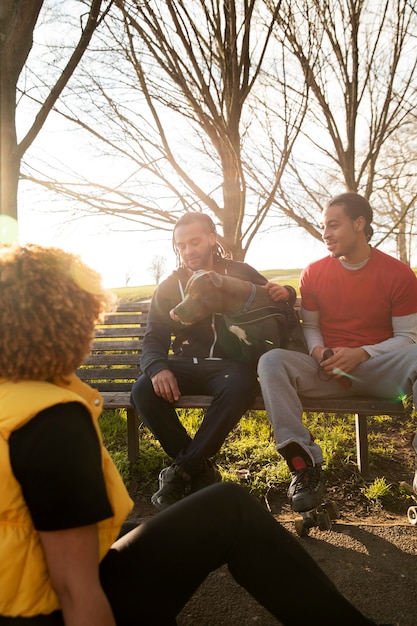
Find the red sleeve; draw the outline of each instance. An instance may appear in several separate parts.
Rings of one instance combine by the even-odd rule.
[[[311,270],[311,266],[307,266],[302,272],[300,276],[300,291],[302,303],[303,308],[309,311],[315,311],[319,310],[319,306],[316,298],[312,290],[308,286],[312,284],[310,274]]]
[[[392,301],[392,317],[400,317],[417,313],[417,278],[412,269],[405,265],[398,267],[398,271],[395,276],[394,283],[394,295]]]

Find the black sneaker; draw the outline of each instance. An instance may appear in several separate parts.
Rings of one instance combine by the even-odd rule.
[[[321,504],[324,496],[324,486],[321,477],[321,470],[320,466],[306,466],[291,473],[293,477],[288,490],[287,494],[294,512],[302,512],[312,510]]]
[[[204,462],[204,468],[197,474],[191,478],[190,493],[193,493],[211,485],[216,483],[221,482],[222,478],[219,471],[213,464],[209,459]]]
[[[190,483],[190,477],[183,469],[180,465],[173,464],[166,468],[162,469],[159,475],[159,490],[151,496],[151,501],[154,506],[160,510],[162,510],[181,500],[185,495]]]
[[[416,467],[415,472],[413,483],[413,490],[416,495],[417,493],[417,434],[416,432],[412,441],[412,446],[414,450],[416,455],[415,466]]]

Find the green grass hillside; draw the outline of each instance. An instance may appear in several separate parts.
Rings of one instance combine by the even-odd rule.
[[[133,301],[147,299],[151,298],[153,293],[156,289],[156,285],[142,285],[144,286],[120,287],[110,289],[117,297],[120,302]],[[265,277],[272,282],[276,282],[293,286],[298,291],[298,285],[301,269],[273,269],[269,270],[264,270],[260,272]]]
[[[260,273],[272,282],[290,285],[296,289],[298,296],[299,294],[299,279],[302,269],[297,268],[295,269],[278,269],[260,270]],[[110,291],[116,295],[119,301],[133,301],[147,299],[151,298],[156,288],[156,285],[141,285],[143,286],[119,287],[110,289]],[[413,270],[417,276],[417,268],[413,268]]]

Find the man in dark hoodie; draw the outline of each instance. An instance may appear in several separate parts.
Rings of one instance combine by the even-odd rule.
[[[191,212],[183,215],[176,223],[173,233],[173,244],[178,260],[178,268],[157,288],[152,299],[141,359],[142,374],[132,388],[132,401],[141,417],[174,462],[159,473],[159,490],[151,498],[153,505],[161,510],[166,508],[186,495],[221,480],[221,475],[210,459],[220,448],[229,433],[252,404],[257,388],[256,374],[249,364],[229,357],[219,339],[225,332],[225,323],[222,315],[214,315],[192,325],[184,325],[171,319],[170,312],[183,298],[186,283],[196,270],[213,270],[222,275],[227,275],[267,287],[274,301],[283,300],[293,304],[296,296],[294,288],[271,283],[248,264],[230,260],[218,240],[214,223],[207,214]],[[210,395],[214,397],[194,438],[189,435],[181,423],[173,404],[182,395]]]

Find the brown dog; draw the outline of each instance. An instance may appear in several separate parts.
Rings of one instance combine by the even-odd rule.
[[[223,315],[228,334],[219,337],[220,344],[231,357],[248,361],[255,367],[261,354],[275,347],[290,347],[292,334],[295,335],[294,331],[301,332],[298,316],[293,308],[285,302],[272,302],[267,288],[233,277],[220,275],[213,271],[201,271],[195,273],[186,284],[184,300],[169,312],[172,319],[189,325],[201,320],[210,315],[215,314]],[[237,337],[238,342],[230,337],[230,332]]]

